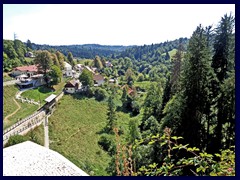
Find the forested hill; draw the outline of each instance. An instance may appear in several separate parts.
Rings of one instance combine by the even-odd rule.
[[[115,58],[121,58],[119,57],[125,58],[123,57],[128,57],[133,60],[142,61],[147,61],[151,62],[156,61],[163,59],[169,59],[170,57],[168,53],[168,52],[174,50],[172,49],[177,49],[180,43],[183,45],[184,50],[186,50],[188,39],[186,38],[181,38],[171,41],[167,41],[162,43],[156,44],[139,46],[135,46],[130,48],[128,48],[123,51],[119,53],[115,54]]]
[[[70,52],[72,53],[74,57],[87,58],[93,59],[96,55],[106,57],[112,54],[126,50],[127,48],[134,47],[132,46],[111,46],[95,44],[74,45],[62,45],[58,46],[46,45],[41,45],[33,43],[32,42],[32,46],[33,50],[49,50],[51,49],[59,51],[66,55]]]

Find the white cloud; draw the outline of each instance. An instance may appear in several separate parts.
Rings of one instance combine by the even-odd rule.
[[[217,23],[224,14],[231,11],[235,12],[235,5],[167,5],[163,4],[143,5],[92,5],[80,4],[78,5],[73,4],[69,5],[48,5],[42,6],[34,11],[26,11],[26,14],[22,13],[20,15],[16,14],[12,18],[4,14],[4,22],[3,35],[5,39],[13,39],[13,34],[15,31],[22,41],[29,39],[34,43],[58,45],[63,44],[80,44],[93,43],[104,44],[131,45],[135,44],[139,45],[155,43],[159,43],[168,40],[172,40],[181,37],[189,37],[200,23],[205,26]],[[22,8],[24,5],[18,5],[18,8]]]

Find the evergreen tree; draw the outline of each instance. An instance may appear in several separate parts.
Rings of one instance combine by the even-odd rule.
[[[189,42],[188,51],[184,62],[183,69],[183,77],[181,86],[183,91],[183,95],[184,101],[179,101],[185,104],[180,104],[181,108],[183,108],[183,112],[181,113],[181,117],[180,126],[176,130],[176,134],[183,136],[186,142],[193,146],[204,147],[203,141],[205,133],[204,124],[204,120],[206,107],[206,103],[208,100],[208,95],[209,91],[208,86],[209,82],[210,62],[210,51],[207,45],[207,41],[203,27],[200,24],[194,32]]]
[[[165,60],[169,60],[170,59],[170,55],[169,55],[168,51],[166,51]]]
[[[235,46],[234,37],[233,33],[235,25],[235,18],[230,14],[228,17],[227,13],[221,20],[216,29],[216,35],[214,41],[214,55],[212,59],[212,66],[217,77],[216,90],[215,97],[213,97],[217,99],[216,105],[218,110],[217,113],[217,125],[214,132],[215,136],[215,140],[210,148],[215,152],[223,147],[223,140],[231,142],[230,138],[234,139],[234,131],[235,121],[234,116],[235,110],[232,105],[235,104],[235,99],[234,94],[235,90],[234,83],[235,82],[234,77],[234,66],[235,56],[234,58],[235,50]],[[228,128],[226,128],[228,132],[233,131],[224,136],[223,129],[224,131],[224,126],[227,127],[226,123],[229,123]],[[226,88],[227,84],[230,87]]]
[[[96,56],[94,60],[94,66],[100,70],[104,67],[103,66],[101,60],[99,56]]]
[[[56,54],[60,67],[61,70],[65,69],[64,68],[64,57],[65,57],[61,52],[57,51]]]
[[[159,121],[161,116],[162,104],[162,99],[163,89],[161,87],[160,83],[156,85],[155,84],[151,84],[149,90],[148,90],[146,98],[145,97],[143,108],[144,106],[144,111],[142,121],[142,125],[140,126],[143,126],[144,122],[145,121],[152,116],[158,120]]]
[[[111,94],[108,100],[108,106],[107,119],[108,121],[107,126],[107,130],[110,132],[112,132],[114,127],[116,126],[116,114],[115,107],[116,109],[114,102],[114,94]]]
[[[171,94],[175,94],[176,92],[180,91],[180,75],[182,62],[184,53],[184,49],[183,45],[180,40],[180,43],[178,47],[177,51],[172,60],[173,66],[173,68],[171,74],[171,78],[170,82],[171,86]]]
[[[32,46],[32,44],[30,40],[28,39],[26,43],[27,48],[32,49],[33,49]]]
[[[55,65],[60,68],[60,64],[58,58],[56,54],[52,53],[51,55],[54,66]]]
[[[67,59],[69,63],[73,66],[75,65],[74,62],[73,56],[71,52],[68,52]]]

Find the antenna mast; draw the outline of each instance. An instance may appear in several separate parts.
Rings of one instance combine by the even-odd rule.
[[[16,40],[18,38],[16,33],[14,33],[14,40]]]

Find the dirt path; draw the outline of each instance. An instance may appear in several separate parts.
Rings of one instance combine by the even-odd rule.
[[[19,107],[12,113],[8,115],[4,118],[4,121],[9,121],[8,118],[12,116],[18,112],[19,110],[20,108],[21,110],[21,107],[15,99],[14,97],[13,100],[17,105]]]

